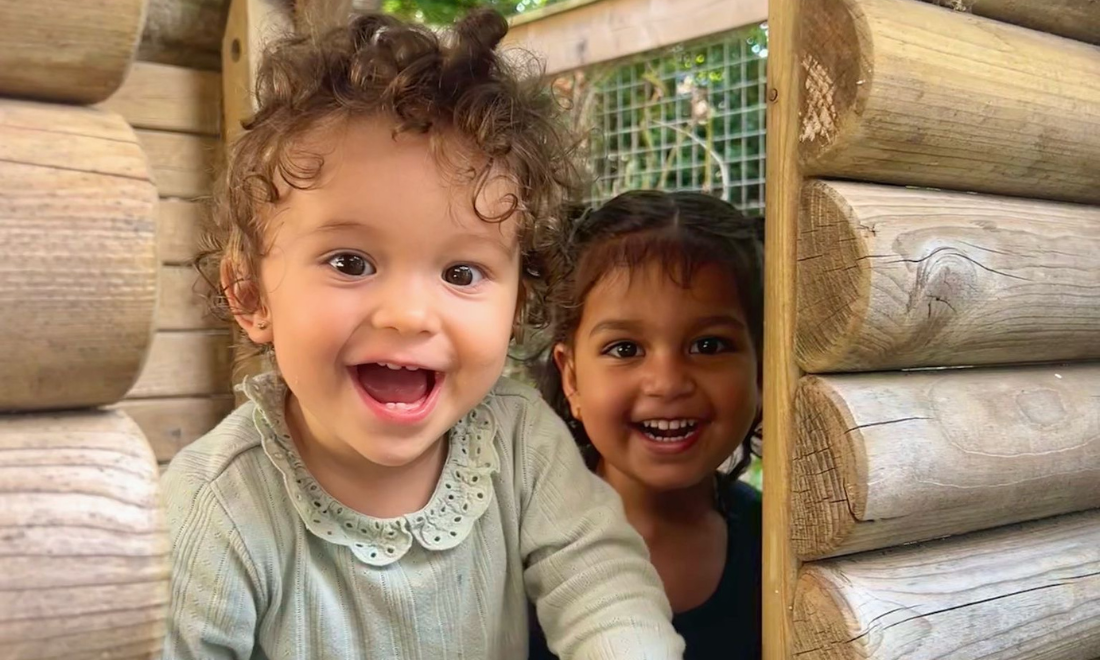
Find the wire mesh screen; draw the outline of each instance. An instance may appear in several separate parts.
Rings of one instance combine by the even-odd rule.
[[[719,195],[750,216],[763,215],[764,193],[765,77],[767,50],[766,24],[683,44],[623,61],[574,72],[557,80],[559,91],[572,97],[575,126],[588,131],[591,165],[597,178],[588,201],[595,205],[629,189],[699,190]]]

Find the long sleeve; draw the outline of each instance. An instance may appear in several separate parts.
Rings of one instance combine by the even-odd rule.
[[[162,496],[165,502],[170,532],[172,567],[170,608],[163,660],[247,660],[252,657],[259,607],[257,575],[239,533],[218,498],[215,489],[208,484],[195,487],[187,483],[187,478],[169,471],[162,480]]]
[[[609,660],[621,658],[663,660],[682,658],[683,642],[671,626],[671,611],[661,583],[649,560],[643,540],[627,522],[616,493],[586,468],[564,423],[540,400],[527,407],[524,433],[516,448],[522,484],[521,550],[525,559],[525,582],[529,596],[533,600],[550,648],[563,660]]]

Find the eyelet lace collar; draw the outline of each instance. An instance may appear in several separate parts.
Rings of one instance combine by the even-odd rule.
[[[475,523],[489,507],[493,496],[492,475],[499,470],[499,458],[493,443],[495,427],[487,406],[481,404],[457,423],[449,433],[449,451],[440,479],[428,504],[422,510],[394,518],[382,519],[368,516],[345,506],[325,491],[307,469],[294,446],[285,419],[286,384],[274,372],[249,378],[239,387],[256,406],[253,418],[266,454],[283,476],[286,489],[295,508],[307,528],[321,539],[350,548],[356,557],[368,565],[380,567],[395,563],[411,549],[414,540],[427,550],[440,551],[455,547],[469,535]]]

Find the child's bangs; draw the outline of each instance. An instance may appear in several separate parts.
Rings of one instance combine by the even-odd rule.
[[[582,303],[594,286],[607,274],[614,270],[624,270],[631,278],[645,266],[656,263],[661,265],[664,274],[681,288],[688,288],[699,268],[710,263],[729,268],[728,259],[716,245],[671,226],[666,228],[632,233],[604,241],[587,249],[577,268],[576,290],[578,294],[578,302]]]

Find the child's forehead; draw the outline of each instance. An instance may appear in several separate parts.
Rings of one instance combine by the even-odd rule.
[[[490,166],[490,160],[452,131],[441,128],[425,133],[397,132],[397,122],[385,117],[361,117],[337,122],[329,122],[306,133],[288,147],[285,160],[290,181],[280,176],[281,198],[288,199],[303,191],[313,192],[314,203],[326,200],[339,202],[341,196],[366,201],[380,201],[412,189],[420,193],[416,198],[431,201],[447,200],[450,208],[462,216],[464,210],[473,210],[476,200],[477,210],[487,217],[501,216],[518,201],[519,188],[507,166]],[[293,181],[300,174],[305,174],[310,181]]]
[[[652,259],[640,264],[616,266],[606,269],[590,289],[584,305],[585,311],[622,311],[636,308],[651,310],[673,306],[741,310],[741,303],[736,280],[725,265],[709,262],[695,264],[690,273],[683,272],[684,265]]]

